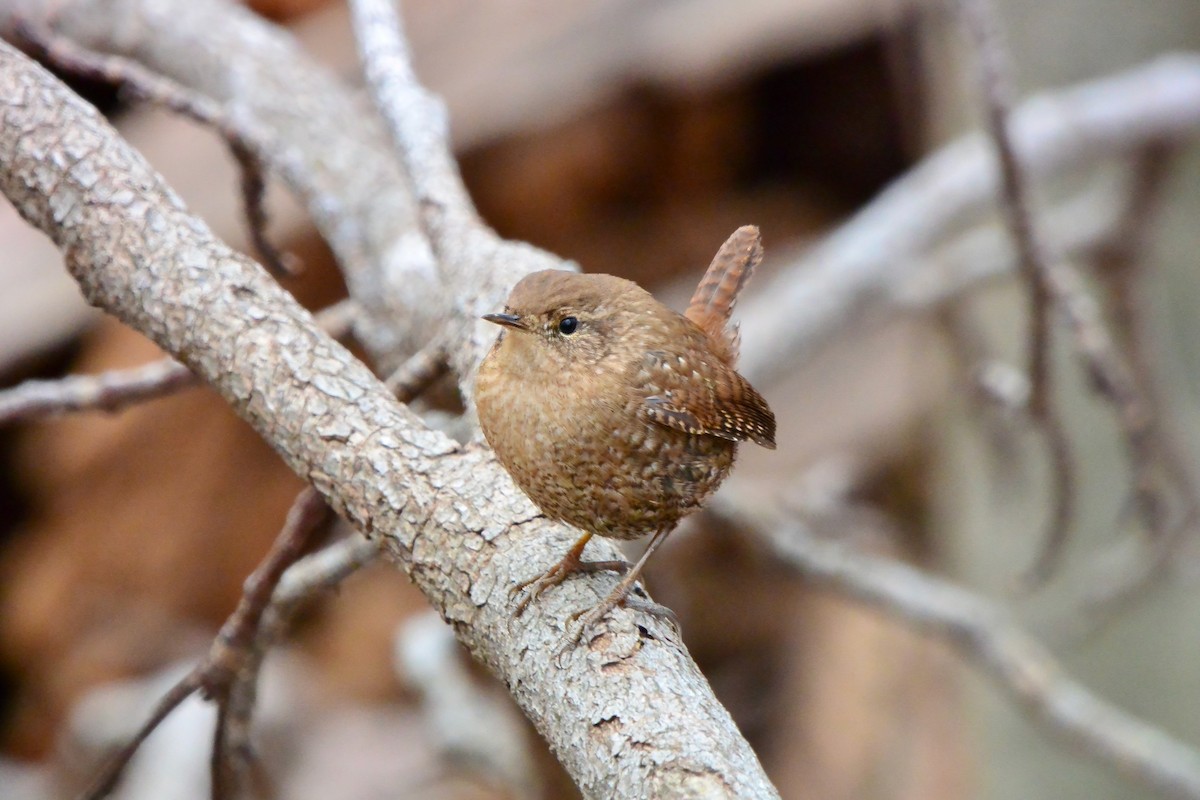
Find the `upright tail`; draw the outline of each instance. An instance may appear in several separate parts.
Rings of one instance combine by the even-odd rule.
[[[739,336],[736,327],[728,324],[739,294],[764,255],[759,230],[754,226],[744,226],[737,229],[721,246],[694,293],[684,315],[706,332],[726,362],[732,365],[736,360],[739,348]]]

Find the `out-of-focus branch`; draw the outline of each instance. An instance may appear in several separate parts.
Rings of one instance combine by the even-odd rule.
[[[1076,496],[1076,471],[1060,409],[1055,401],[1051,337],[1055,298],[1049,256],[1034,224],[1033,203],[1023,166],[1018,161],[1009,128],[1012,100],[1010,66],[994,12],[987,0],[958,0],[959,15],[975,48],[978,65],[980,91],[984,99],[987,133],[994,145],[1000,169],[1000,209],[1015,246],[1018,270],[1030,294],[1027,354],[1030,389],[1028,405],[1029,416],[1043,436],[1051,462],[1051,512],[1039,554],[1026,575],[1026,581],[1035,587],[1045,582],[1056,571],[1069,536]]]
[[[544,795],[532,757],[528,728],[512,705],[492,686],[485,686],[471,674],[451,631],[430,611],[404,621],[396,635],[394,651],[399,670],[409,685],[419,693],[427,727],[447,768],[499,789],[516,800],[530,800]]]
[[[1150,312],[1146,299],[1146,262],[1150,258],[1152,226],[1158,215],[1178,148],[1160,143],[1149,143],[1132,161],[1124,208],[1107,236],[1087,253],[1082,260],[1093,262],[1095,273],[1107,291],[1114,332],[1129,357],[1130,370],[1150,410],[1149,437],[1156,452],[1135,462],[1133,500],[1157,524],[1151,525],[1152,557],[1122,576],[1110,576],[1097,582],[1098,588],[1089,601],[1093,607],[1112,607],[1133,596],[1141,587],[1164,571],[1180,535],[1195,531],[1200,519],[1200,499],[1197,495],[1197,483],[1187,455],[1180,448],[1180,437],[1172,435],[1172,416],[1164,393],[1150,329]],[[1157,490],[1158,466],[1162,467],[1161,477],[1176,487],[1181,505],[1174,520],[1166,498]]]
[[[98,410],[111,412],[139,402],[167,395],[196,384],[196,377],[187,367],[169,357],[137,367],[107,371],[96,375],[74,375],[54,380],[30,380],[8,389],[0,390],[0,425],[56,414],[80,411]],[[315,321],[331,336],[339,339],[348,332],[359,307],[351,301],[342,301],[318,313]]]
[[[240,774],[251,758],[248,750],[234,756],[227,745],[230,691],[242,669],[247,645],[253,638],[276,585],[286,568],[296,561],[309,538],[327,512],[323,498],[312,488],[303,491],[293,505],[283,530],[265,559],[247,580],[244,597],[222,628],[205,658],[164,695],[149,719],[126,745],[115,754],[83,796],[89,800],[97,800],[110,794],[128,763],[144,741],[176,707],[198,690],[218,704],[218,719],[212,757],[212,797],[217,800],[234,796]]]
[[[724,495],[709,510],[732,527],[751,530],[782,561],[806,578],[873,608],[939,640],[988,675],[999,688],[1047,732],[1126,777],[1164,797],[1186,800],[1200,799],[1200,754],[1162,731],[1112,705],[1071,678],[1049,652],[1011,620],[1005,612],[974,593],[896,561],[858,551],[842,542],[820,539],[796,521],[751,510],[762,505],[739,502]]]
[[[311,317],[257,265],[213,239],[137,153],[126,146],[96,112],[7,45],[0,45],[0,187],[26,220],[46,231],[67,256],[68,267],[90,301],[144,333],[211,384],[337,512],[380,541],[477,658],[499,676],[588,796],[622,797],[675,794],[723,797],[777,797],[750,748],[682,646],[632,610],[617,609],[595,630],[596,637],[557,662],[552,655],[573,611],[599,599],[600,589],[590,581],[574,581],[543,597],[518,625],[511,624],[507,590],[570,545],[574,532],[541,518],[485,447],[462,446],[427,428],[342,347],[314,327]],[[597,542],[595,557],[616,558],[615,547]]]
[[[929,288],[943,283],[960,290],[987,276],[977,265],[955,261],[961,272],[948,272],[946,263],[928,260],[928,254],[990,209],[998,196],[998,176],[989,142],[977,133],[945,146],[919,164],[848,221],[742,302],[743,373],[757,384],[767,384],[797,367],[816,347],[872,315],[912,308],[910,287],[921,283],[924,298],[936,302],[947,295]],[[1200,135],[1200,55],[1172,55],[1118,74],[1081,85],[1036,96],[1020,104],[1009,121],[1015,151],[1031,182],[1049,181],[1091,164],[1136,152],[1148,142],[1179,142]]]
[[[75,375],[53,380],[30,380],[8,389],[0,390],[0,425],[55,414],[87,410],[114,411],[135,403],[167,395],[196,383],[195,375],[186,367],[170,357],[132,368],[109,371],[95,375]]]

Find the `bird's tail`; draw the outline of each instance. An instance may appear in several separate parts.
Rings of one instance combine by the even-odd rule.
[[[737,358],[739,338],[736,327],[731,327],[728,323],[740,292],[763,257],[763,251],[759,229],[754,226],[744,226],[737,229],[721,246],[693,294],[685,315],[707,333],[712,341],[722,350],[731,364]]]

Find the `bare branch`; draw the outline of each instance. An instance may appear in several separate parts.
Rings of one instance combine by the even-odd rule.
[[[206,695],[217,703],[219,709],[212,756],[212,783],[214,799],[235,796],[247,768],[254,760],[249,745],[249,723],[255,693],[253,688],[239,690],[239,686],[256,683],[257,668],[261,663],[262,653],[251,655],[261,622],[277,586],[285,571],[296,562],[326,517],[328,510],[323,497],[309,486],[299,494],[288,513],[283,529],[265,558],[246,581],[243,596],[237,608],[222,627],[209,653],[204,683]],[[245,674],[250,663],[255,666],[250,675]]]
[[[411,56],[394,3],[389,0],[351,0],[350,5],[366,77],[376,104],[383,114],[390,133],[403,159],[435,252],[451,231],[482,225],[460,175],[457,163],[450,148],[447,112],[443,102],[419,84],[411,64]]]
[[[276,588],[272,603],[263,619],[262,626],[264,630],[270,627],[269,623],[278,624],[298,605],[321,591],[334,588],[359,569],[373,562],[380,553],[378,543],[370,540],[357,531],[346,538],[332,544],[300,560],[286,571]]]
[[[54,380],[30,380],[11,388],[0,390],[0,425],[61,413],[98,410],[112,412],[139,402],[164,396],[196,384],[196,377],[187,367],[169,357],[138,367],[108,371],[95,375],[77,375]],[[352,301],[343,301],[327,308],[317,315],[317,323],[332,336],[340,338],[347,333],[358,307]]]
[[[240,188],[250,237],[260,261],[269,271],[278,276],[294,276],[300,274],[302,266],[298,257],[293,253],[281,250],[271,241],[266,231],[269,218],[265,207],[266,184],[263,164],[254,149],[230,141],[231,152],[239,165],[241,173]]]
[[[230,752],[228,731],[234,718],[230,713],[231,692],[245,666],[246,656],[257,632],[260,620],[284,571],[297,560],[301,552],[326,515],[327,508],[320,494],[309,487],[300,493],[288,514],[284,528],[264,560],[246,582],[244,595],[237,608],[222,627],[206,657],[166,694],[151,718],[102,770],[93,785],[83,796],[87,800],[98,800],[111,793],[128,763],[147,736],[185,699],[199,689],[219,706],[212,758],[212,790],[214,800],[233,796],[250,755],[247,749],[235,754]],[[248,722],[248,708],[244,715]]]
[[[983,215],[998,198],[998,176],[989,142],[981,135],[969,136],[943,147],[907,173],[843,225],[742,301],[743,373],[755,383],[767,384],[791,371],[823,343],[872,314],[913,309],[914,294],[931,304],[1014,265],[990,260],[984,267],[965,259],[947,263],[927,257],[931,251]],[[1008,125],[1020,163],[1032,181],[1048,181],[1104,160],[1136,152],[1148,142],[1180,142],[1200,135],[1200,55],[1172,55],[1106,78],[1029,98],[1015,110]]]
[[[516,709],[492,686],[483,684],[473,675],[448,627],[430,611],[406,619],[397,632],[394,648],[395,658],[410,686],[420,694],[422,710],[430,736],[447,767],[500,790],[515,800],[542,797],[544,793],[531,750],[528,729]]]
[[[385,384],[401,402],[408,403],[435,381],[447,373],[449,365],[447,355],[441,345],[433,344],[422,349],[387,377]]]
[[[31,380],[0,392],[0,425],[56,414],[87,410],[115,411],[129,405],[169,394],[196,383],[195,376],[187,367],[169,357],[134,368],[108,371],[97,375],[79,375],[53,380]]]
[[[91,800],[107,797],[115,788],[125,768],[149,735],[181,704],[201,688],[201,664],[194,668],[164,695],[147,719],[129,741],[111,757],[109,761],[80,796],[80,800]]]
[[[1049,259],[1035,229],[1030,193],[1009,132],[1009,122],[1012,92],[1006,54],[996,18],[988,0],[957,0],[961,18],[976,47],[979,66],[979,83],[985,102],[988,135],[995,146],[1000,168],[1001,210],[1017,251],[1017,267],[1030,294],[1030,333],[1027,347],[1030,381],[1029,414],[1043,436],[1051,462],[1052,510],[1040,554],[1024,577],[1027,583],[1037,587],[1055,573],[1068,540],[1076,497],[1075,466],[1059,407],[1054,399],[1051,329],[1054,312]]]
[[[486,448],[462,446],[427,428],[346,351],[315,328],[309,315],[258,266],[213,239],[136,153],[123,144],[96,113],[10,47],[0,48],[0,187],[26,219],[44,229],[68,254],[68,265],[89,300],[142,331],[213,385],[277,450],[291,468],[315,485],[339,514],[380,540],[473,654],[501,678],[587,796],[619,797],[689,793],[725,797],[777,797],[753,753],[684,649],[636,611],[617,609],[596,628],[595,637],[555,664],[552,645],[562,637],[572,611],[596,602],[602,590],[596,580],[573,581],[548,594],[516,625],[511,625],[506,589],[548,565],[552,552],[565,550],[575,534],[539,516]],[[601,558],[616,558],[616,549],[601,541],[593,552]]]
[[[263,166],[256,153],[269,151],[274,143],[263,140],[261,132],[244,130],[218,105],[174,82],[153,73],[129,59],[95,53],[80,47],[67,38],[30,24],[19,24],[17,34],[36,49],[38,56],[71,74],[114,85],[135,98],[154,103],[211,128],[225,140],[241,171],[241,188],[251,240],[266,267],[275,274],[281,276],[297,274],[298,262],[294,255],[279,251],[266,236],[267,213],[264,206],[265,186]]]
[[[1179,437],[1170,435],[1171,415],[1161,388],[1161,379],[1149,326],[1149,315],[1144,288],[1151,229],[1160,209],[1177,148],[1160,143],[1150,143],[1134,157],[1124,209],[1108,236],[1087,255],[1094,261],[1096,274],[1107,288],[1116,333],[1129,357],[1134,381],[1143,391],[1150,413],[1151,438],[1157,451],[1154,458],[1134,461],[1134,502],[1159,523],[1150,527],[1152,556],[1123,576],[1111,576],[1101,582],[1089,603],[1093,608],[1110,609],[1122,604],[1164,571],[1182,534],[1195,531],[1200,521],[1200,504],[1195,477],[1187,456],[1179,447]],[[1165,479],[1174,486],[1182,507],[1174,520],[1168,517],[1167,499],[1156,487],[1155,464],[1162,466]]]
[[[575,269],[579,267],[522,243],[503,241],[481,222],[464,187],[449,144],[445,106],[416,80],[398,16],[390,0],[352,0],[350,7],[369,88],[406,168],[420,209],[421,222],[439,262],[439,270],[448,285],[475,287],[470,296],[457,298],[455,325],[448,326],[446,349],[468,406],[472,403],[475,370],[496,336],[477,320],[483,314],[499,309],[512,286],[527,273],[543,269]]]
[[[844,543],[819,539],[798,523],[751,512],[750,507],[721,498],[710,510],[731,526],[751,529],[780,559],[805,577],[873,608],[939,640],[987,674],[999,688],[1047,732],[1131,780],[1169,798],[1193,800],[1200,797],[1200,755],[1166,733],[1118,709],[1071,678],[1049,652],[1014,623],[1005,612],[974,593],[896,561],[859,552]]]
[[[911,310],[918,295],[923,303],[936,303],[1002,268],[1011,269],[1010,263],[930,259],[925,254],[971,220],[980,216],[998,196],[999,178],[987,140],[977,135],[960,140],[930,156],[758,294],[747,299],[742,330],[745,342],[771,342],[771,347],[748,347],[741,363],[750,380],[766,383],[802,361],[816,346],[873,311]],[[1115,76],[1029,99],[1010,117],[1008,128],[1016,154],[1027,176],[1046,181],[1096,161],[1136,153],[1148,144],[1180,142],[1200,132],[1200,56],[1171,56]],[[1065,318],[1085,367],[1103,397],[1114,407],[1137,475],[1152,474],[1158,467],[1158,445],[1146,425],[1152,417],[1124,360],[1101,321],[1100,313],[1074,270],[1057,260],[1050,265],[1047,280],[1059,313]],[[1139,495],[1139,511],[1149,527],[1162,525],[1145,493]]]
[[[220,0],[121,0],[115,3],[92,0],[0,0],[0,28],[10,28],[18,17],[55,30],[92,50],[134,58],[147,69],[166,77],[228,109],[240,129],[263,133],[254,140],[272,143],[270,147],[253,147],[256,156],[298,194],[344,270],[351,296],[363,305],[354,331],[382,370],[390,370],[419,348],[445,319],[449,301],[435,271],[429,247],[416,225],[416,211],[402,167],[388,145],[387,136],[366,99],[304,53],[289,33],[237,3]]]

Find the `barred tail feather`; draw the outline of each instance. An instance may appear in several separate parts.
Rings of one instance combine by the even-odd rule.
[[[705,331],[731,365],[736,359],[738,350],[737,329],[727,325],[739,294],[763,256],[760,232],[756,226],[743,226],[736,230],[721,246],[694,293],[684,315]]]

